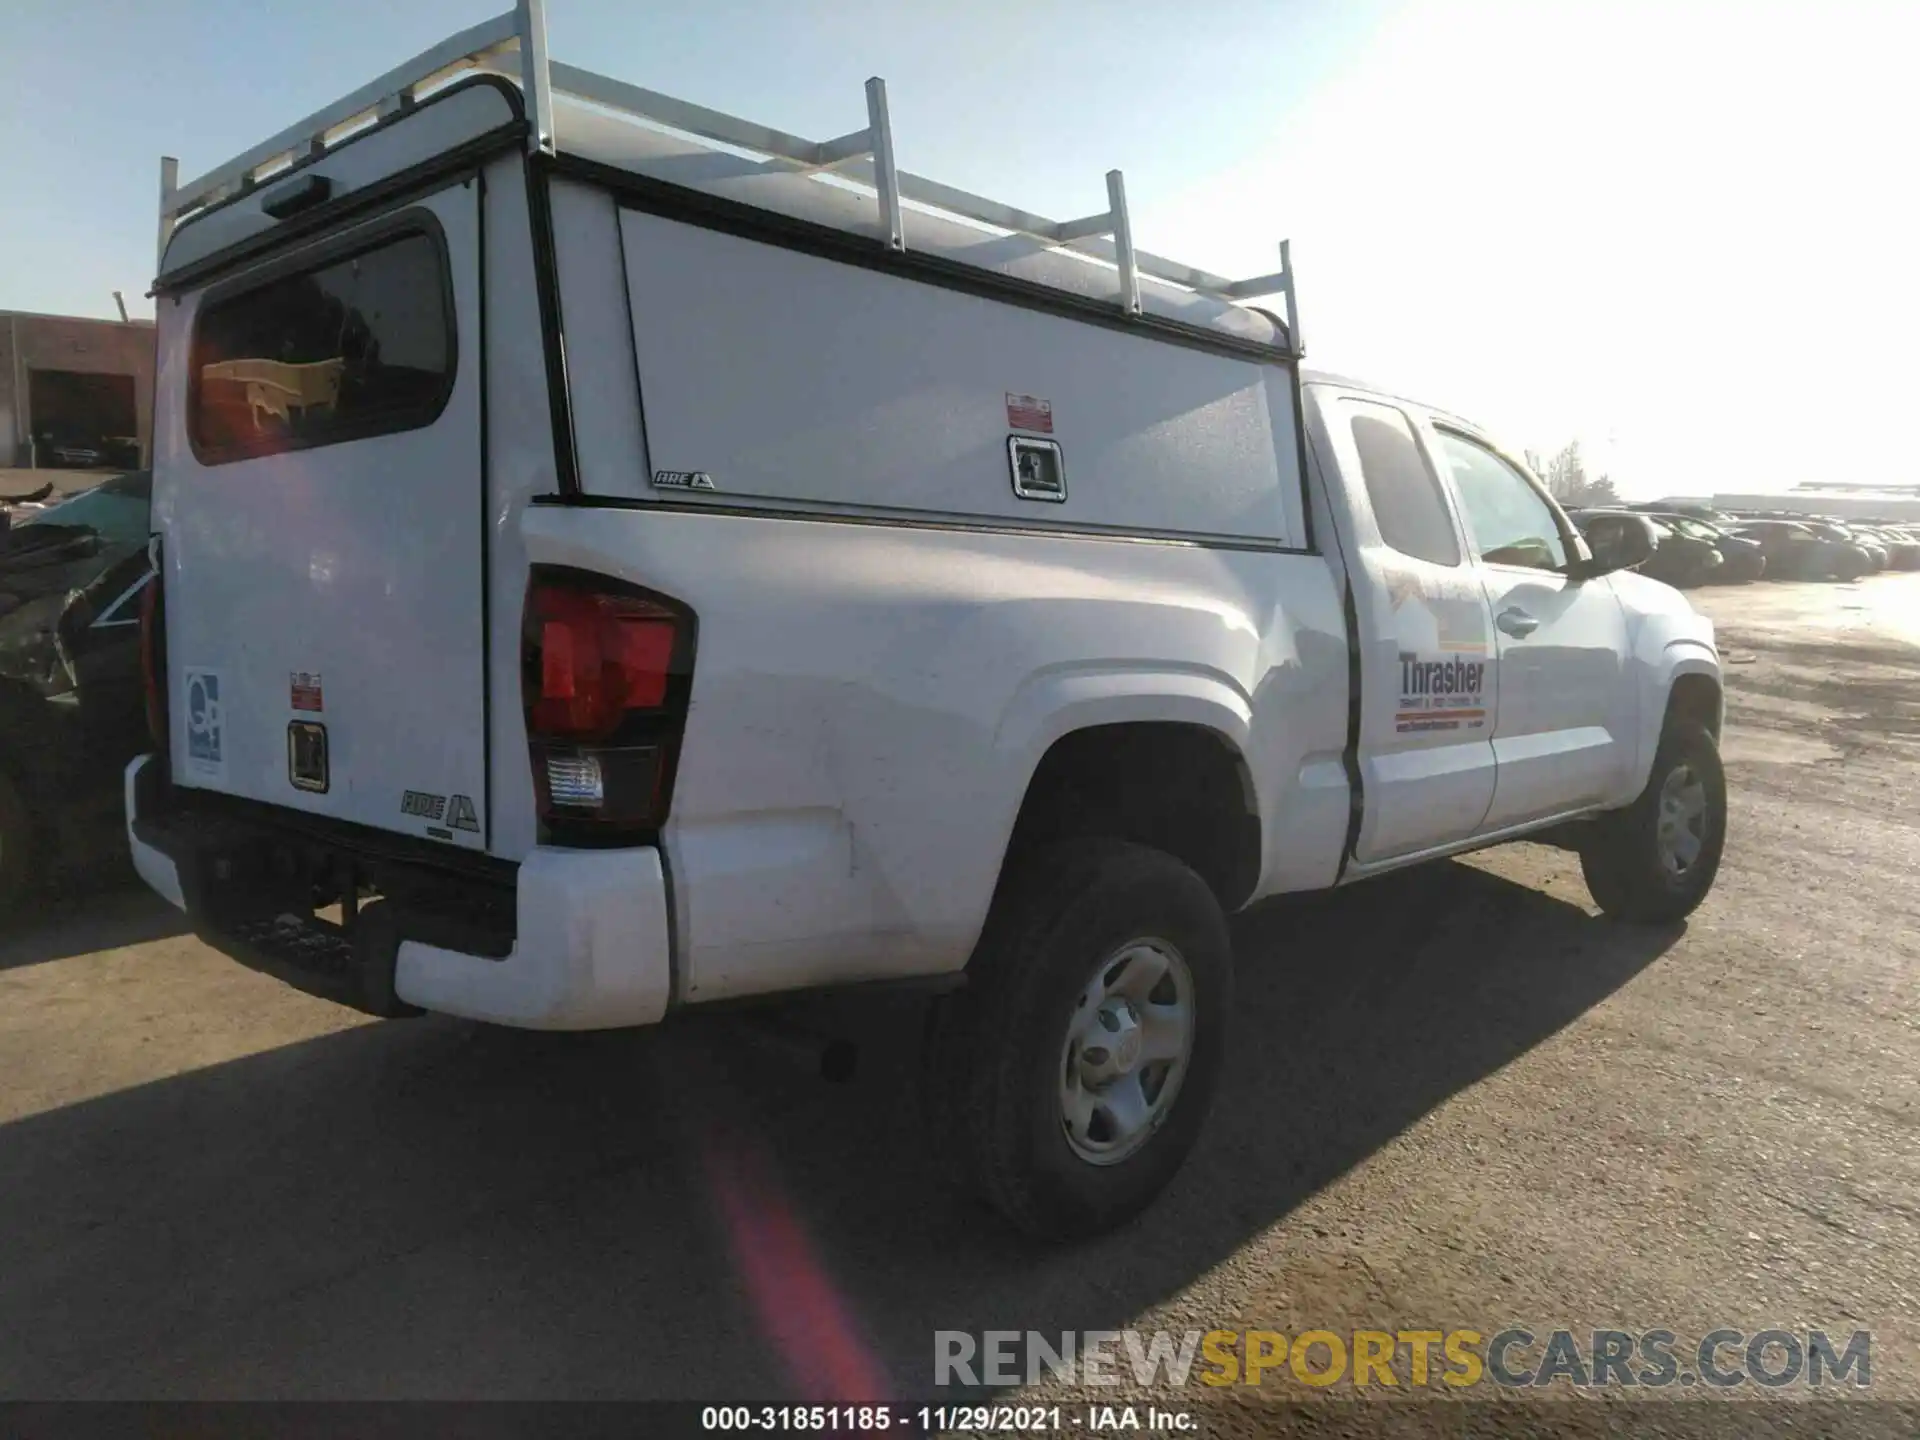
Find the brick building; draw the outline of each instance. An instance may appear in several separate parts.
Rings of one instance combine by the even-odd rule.
[[[0,468],[53,465],[53,446],[98,450],[106,466],[148,464],[151,453],[153,384],[156,353],[154,323],[145,319],[126,322],[0,311]]]

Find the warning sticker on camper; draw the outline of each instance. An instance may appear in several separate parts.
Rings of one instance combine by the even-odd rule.
[[[322,676],[318,673],[300,672],[290,672],[290,708],[296,711],[323,712]]]
[[[1054,431],[1051,402],[1034,396],[1008,393],[1005,398],[1008,425],[1010,429],[1050,434]]]
[[[223,782],[226,774],[224,750],[224,725],[221,675],[218,671],[188,667],[185,671],[184,682],[186,701],[187,756],[188,770],[199,776]]]

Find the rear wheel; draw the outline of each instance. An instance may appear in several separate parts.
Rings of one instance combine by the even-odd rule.
[[[1232,967],[1225,918],[1211,890],[1191,869],[1165,853],[1116,841],[1085,841],[1049,848],[1026,859],[996,902],[963,990],[939,1000],[924,1062],[923,1091],[935,1138],[970,1186],[1022,1231],[1048,1241],[1090,1237],[1125,1221],[1149,1204],[1177,1171],[1199,1134],[1217,1084],[1231,1009]]]
[[[1705,898],[1717,876],[1726,834],[1726,785],[1717,746],[1710,731],[1695,721],[1669,720],[1646,787],[1633,805],[1595,820],[1581,848],[1583,871],[1593,900],[1610,916],[1640,923],[1668,923],[1689,915]]]

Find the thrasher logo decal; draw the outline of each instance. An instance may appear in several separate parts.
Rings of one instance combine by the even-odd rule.
[[[1401,696],[1396,717],[1396,733],[1412,733],[1484,729],[1487,719],[1484,696],[1487,661],[1483,658],[1451,657],[1431,661],[1414,652],[1401,653]]]

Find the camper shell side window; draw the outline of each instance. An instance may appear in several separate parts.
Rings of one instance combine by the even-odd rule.
[[[250,275],[208,294],[195,320],[187,401],[189,438],[198,460],[209,466],[425,427],[439,417],[453,388],[457,364],[456,322],[444,238],[431,213],[415,210],[395,217],[372,234],[358,230],[327,251],[304,253],[264,275]]]

